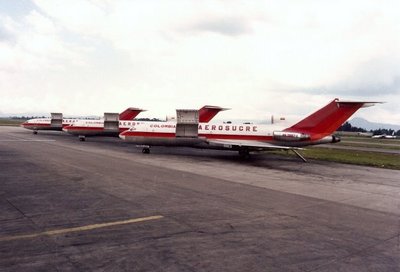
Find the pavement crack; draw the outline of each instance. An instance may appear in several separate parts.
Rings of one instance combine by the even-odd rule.
[[[36,230],[38,229],[37,226],[33,220],[28,216],[19,208],[15,205],[9,200],[6,198],[5,198],[8,204],[11,206],[21,214],[23,218],[27,219],[32,225],[33,229]]]
[[[7,203],[20,213],[23,217],[28,218],[29,218],[23,211],[16,206],[10,201],[6,198]]]
[[[303,270],[308,272],[317,271],[323,268],[326,268],[327,266],[338,262],[355,256],[360,255],[365,252],[377,246],[382,245],[389,241],[393,239],[399,239],[400,233],[398,233],[388,238],[373,244],[368,245],[361,249],[342,257],[333,259],[332,261],[326,263],[312,269],[308,270]]]

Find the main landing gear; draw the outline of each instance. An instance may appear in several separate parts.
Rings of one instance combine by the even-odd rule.
[[[38,132],[37,130],[33,130],[33,134],[35,135],[39,133]]]
[[[85,141],[85,139],[86,139],[84,135],[79,135],[78,137],[79,141]]]
[[[239,156],[243,159],[249,159],[250,157],[249,149],[245,148],[241,148],[243,149],[239,149]],[[297,156],[304,162],[308,162],[296,149],[292,148],[288,149],[285,150],[289,151],[289,150],[291,151]]]
[[[246,159],[250,158],[250,154],[248,149],[240,149],[239,152],[239,156],[244,159]]]
[[[150,146],[148,145],[136,145],[137,148],[141,148],[140,147],[142,148],[142,153],[145,154],[149,154],[150,152]]]

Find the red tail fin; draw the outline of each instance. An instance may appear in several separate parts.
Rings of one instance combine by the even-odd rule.
[[[221,111],[227,110],[226,108],[222,108],[217,106],[213,106],[205,105],[207,106],[203,106],[199,111],[199,122],[203,123],[207,123],[217,114]]]
[[[355,101],[353,102],[349,101],[343,102],[338,99],[335,99],[327,105],[299,122],[291,127],[284,130],[286,131],[303,133],[311,135],[311,139],[318,139],[332,134],[338,128],[352,115],[359,109],[363,107],[371,106],[378,102],[359,102]]]
[[[142,109],[137,108],[129,107],[131,108],[127,108],[126,110],[119,114],[119,120],[131,120],[135,118],[140,112],[145,111]]]

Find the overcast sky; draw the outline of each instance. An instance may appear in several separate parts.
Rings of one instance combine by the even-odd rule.
[[[388,103],[359,111],[356,115],[372,121],[400,124],[400,1],[300,1],[232,1],[120,0],[1,0],[0,5],[0,113],[45,113],[54,111],[77,115],[95,114],[100,115],[105,111],[119,112],[130,106],[148,109],[144,116],[162,117],[174,114],[175,108],[198,108],[205,104],[217,105],[233,109],[220,114],[219,118],[264,119],[270,114],[303,115],[320,108],[336,97],[344,99],[383,101]]]

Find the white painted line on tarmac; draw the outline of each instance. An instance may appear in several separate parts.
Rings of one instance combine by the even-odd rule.
[[[156,215],[154,216],[144,217],[140,218],[136,218],[127,220],[112,222],[96,224],[89,225],[78,227],[69,228],[54,230],[46,231],[38,233],[29,234],[12,236],[0,237],[0,242],[34,238],[41,236],[59,235],[68,233],[85,231],[114,226],[137,223],[142,222],[160,219],[164,217],[160,215]]]
[[[1,140],[0,138],[0,142],[53,142],[57,140],[36,140],[32,139],[34,140],[26,139],[19,139]]]

